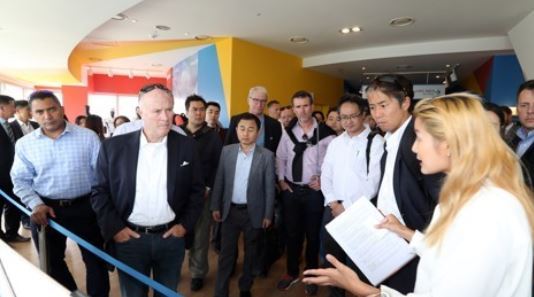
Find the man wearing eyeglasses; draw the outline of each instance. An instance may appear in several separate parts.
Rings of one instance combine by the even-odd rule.
[[[205,189],[202,179],[201,165],[194,139],[181,135],[171,130],[173,115],[173,97],[171,91],[160,85],[150,85],[141,89],[139,96],[140,113],[144,121],[142,130],[114,137],[103,142],[97,163],[97,183],[94,187],[91,200],[104,238],[109,244],[113,244],[117,258],[136,270],[148,276],[153,275],[155,280],[172,290],[176,290],[178,284],[185,251],[184,235],[193,230],[202,209]],[[148,295],[148,287],[119,270],[119,279],[122,296],[139,297]],[[158,292],[153,296],[162,296]]]
[[[278,183],[282,191],[281,196],[284,213],[284,228],[286,228],[287,244],[287,272],[276,285],[279,290],[288,290],[299,281],[299,259],[303,249],[304,237],[306,240],[306,260],[305,269],[318,268],[320,238],[319,237],[324,207],[324,198],[321,192],[321,185],[320,181],[321,167],[328,146],[335,136],[335,132],[323,123],[319,123],[312,115],[313,109],[313,102],[312,95],[306,91],[298,91],[292,97],[293,110],[296,116],[282,135],[276,154]],[[317,291],[317,285],[305,285],[305,291],[307,295],[315,295]]]
[[[261,126],[256,144],[264,147],[275,153],[282,134],[282,130],[278,121],[265,114],[264,116],[264,110],[268,100],[268,94],[266,89],[261,86],[254,86],[249,91],[247,100],[249,108],[248,112],[257,116],[260,120]],[[237,124],[242,114],[238,114],[231,118],[230,123],[226,137],[225,145],[237,143],[239,142],[236,131]]]
[[[431,175],[422,175],[420,168],[420,163],[415,154],[411,149],[415,140],[414,123],[411,115],[412,101],[414,95],[412,82],[400,75],[382,75],[373,80],[367,88],[368,101],[371,115],[381,130],[385,132],[385,150],[381,162],[381,171],[382,177],[376,203],[377,207],[384,215],[393,214],[404,224],[412,230],[424,230],[430,222],[440,191],[443,175],[439,174]],[[385,284],[405,294],[413,291],[418,259],[417,257],[385,281]]]
[[[370,199],[376,196],[380,180],[380,162],[383,152],[384,141],[380,135],[371,131],[365,124],[368,109],[366,101],[356,95],[345,95],[340,98],[337,108],[343,132],[329,144],[322,167],[321,176],[321,189],[325,198],[325,209],[323,217],[323,227],[359,199]],[[325,253],[333,255],[343,263],[348,263],[346,254],[326,230],[323,237],[323,242]],[[329,296],[344,296],[344,290],[334,287],[329,287]],[[358,273],[361,278],[364,274]],[[327,263],[328,268],[332,266]]]

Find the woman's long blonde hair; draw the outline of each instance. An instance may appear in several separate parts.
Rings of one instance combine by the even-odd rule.
[[[531,228],[531,234],[534,238],[534,205],[532,192],[528,189],[523,178],[520,164],[516,155],[502,139],[492,126],[481,104],[480,98],[466,93],[458,93],[445,96],[423,100],[416,105],[413,115],[420,120],[426,131],[432,135],[436,141],[445,141],[448,145],[450,150],[451,166],[440,192],[439,201],[441,216],[426,232],[426,238],[429,245],[439,245],[440,241],[460,210],[487,181],[513,194],[524,208]]]

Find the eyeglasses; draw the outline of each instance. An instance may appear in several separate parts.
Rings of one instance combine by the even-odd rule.
[[[355,114],[347,115],[341,115],[339,118],[341,121],[352,120],[359,118],[362,114],[363,113],[353,113]]]
[[[252,97],[249,97],[249,99],[251,99],[254,103],[259,104],[266,104],[267,100],[265,99],[260,99]]]
[[[156,83],[155,84],[151,84],[147,85],[140,89],[139,94],[140,95],[142,95],[154,90],[154,89],[158,89],[163,91],[170,95],[173,98],[172,91],[162,84]]]

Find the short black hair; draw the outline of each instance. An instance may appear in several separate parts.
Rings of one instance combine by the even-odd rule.
[[[11,97],[6,95],[0,95],[0,105],[6,105],[10,104],[10,103],[15,101],[14,98]]]
[[[58,106],[61,106],[61,104],[59,100],[55,94],[51,91],[47,90],[38,90],[40,91],[36,91],[30,94],[29,99],[29,105],[31,106],[34,101],[37,100],[44,100],[48,98],[52,99]]]
[[[334,107],[330,107],[327,113],[327,118],[330,114],[330,113],[334,112],[338,113],[338,108]]]
[[[506,115],[511,116],[513,113],[511,108],[505,105],[499,107],[501,108],[501,109]]]
[[[321,115],[321,116],[324,121],[325,117],[322,111],[314,111],[313,110],[312,115],[314,118],[317,114]]]
[[[210,101],[206,103],[206,109],[210,106],[214,106],[218,108],[220,112],[221,108],[221,107],[219,103],[214,101]]]
[[[414,94],[413,85],[411,81],[405,77],[401,75],[391,74],[384,74],[376,77],[369,85],[366,90],[367,94],[371,91],[379,91],[387,95],[387,96],[395,98],[401,105],[405,98],[405,97],[409,97],[410,101],[410,106],[409,111],[411,112],[413,108],[414,104],[413,105]]]
[[[309,98],[310,105],[311,104],[313,104],[313,99],[312,95],[308,91],[302,90],[301,90],[294,93],[291,99],[291,103],[293,104],[295,98]]]
[[[237,124],[238,127],[240,121],[241,122],[243,120],[251,120],[255,122],[257,126],[258,131],[259,131],[261,126],[261,122],[258,117],[251,113],[247,112],[245,113],[243,113],[239,118],[239,120]]]
[[[280,111],[283,112],[281,111],[287,110],[291,110],[292,109],[291,105],[289,105],[281,107]]]
[[[275,100],[272,100],[267,103],[267,108],[269,108],[273,105],[276,104],[280,105],[279,101]]]
[[[115,117],[113,121],[113,124],[115,128],[116,126],[116,122],[120,119],[122,119],[126,124],[126,122],[130,122],[130,119],[127,117],[122,115],[118,115],[120,116]]]
[[[339,113],[339,111],[341,106],[344,104],[348,103],[357,105],[359,109],[359,112],[365,115],[367,115],[369,110],[368,103],[366,100],[362,99],[359,95],[353,94],[345,94],[338,100],[337,109]]]
[[[196,94],[191,94],[193,95],[188,96],[185,101],[185,105],[186,111],[188,111],[190,106],[191,102],[202,102],[202,103],[206,109],[206,101],[200,96]]]
[[[23,108],[25,108],[29,106],[29,102],[25,100],[16,100],[15,102],[15,106],[17,110]]]
[[[519,94],[523,91],[525,90],[534,91],[534,80],[529,80],[527,81],[526,81],[519,86],[516,96],[517,100],[519,98]]]
[[[505,115],[503,111],[500,106],[491,102],[483,102],[483,106],[486,111],[488,111],[492,112],[498,116],[500,124],[501,128],[504,125],[505,121]]]
[[[82,120],[84,120],[88,117],[85,115],[78,115],[75,119],[75,123],[76,125],[80,125]]]

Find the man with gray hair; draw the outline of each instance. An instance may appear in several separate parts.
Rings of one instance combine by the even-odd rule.
[[[97,162],[97,184],[93,188],[91,202],[96,213],[102,234],[106,241],[114,245],[117,258],[131,267],[148,276],[153,275],[155,280],[172,290],[176,290],[178,284],[185,251],[184,235],[193,230],[203,206],[204,188],[199,158],[196,149],[195,140],[170,130],[174,114],[172,92],[161,84],[153,84],[142,88],[139,94],[140,114],[144,121],[142,129],[108,139],[103,143]],[[122,296],[139,297],[148,295],[148,287],[119,270],[119,278]],[[153,296],[162,296],[158,292]]]

